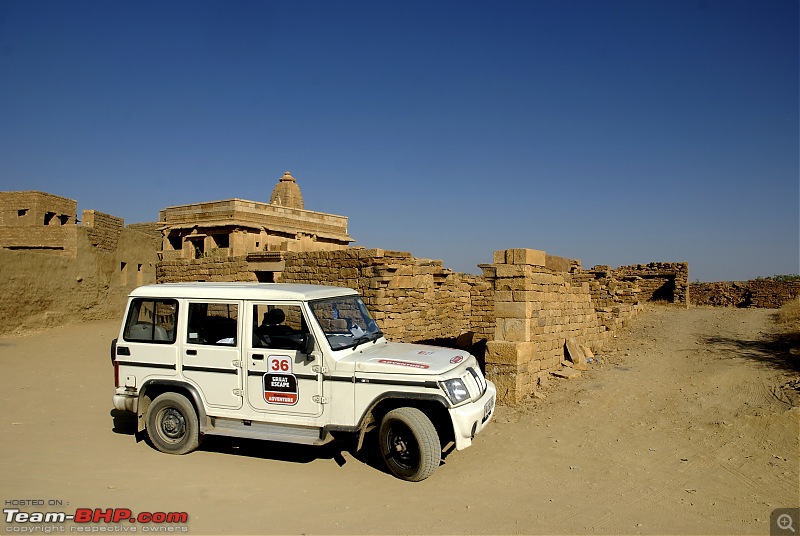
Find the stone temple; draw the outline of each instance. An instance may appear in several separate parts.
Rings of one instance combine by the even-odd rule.
[[[311,211],[304,208],[303,197],[296,179],[287,171],[279,180],[272,192],[269,203],[244,200],[238,198],[168,207],[160,211],[159,220],[162,242],[163,259],[196,259],[206,257],[237,257],[253,254],[273,252],[327,251],[345,249],[353,240],[348,233],[348,217]]]

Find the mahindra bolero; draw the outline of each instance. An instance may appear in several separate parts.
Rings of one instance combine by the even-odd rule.
[[[367,433],[377,429],[378,448],[390,473],[403,480],[419,481],[429,477],[440,464],[443,450],[463,450],[493,417],[497,389],[484,376],[475,357],[462,350],[387,341],[356,290],[329,286],[265,283],[178,283],[142,286],[130,294],[120,332],[111,349],[116,389],[113,399],[115,409],[136,413],[139,431],[145,431],[154,448],[166,453],[185,454],[196,449],[205,435],[219,435],[315,445],[348,435],[359,450]]]

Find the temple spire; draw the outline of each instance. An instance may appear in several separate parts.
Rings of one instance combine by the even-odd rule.
[[[290,208],[304,209],[304,204],[302,194],[296,180],[288,170],[279,180],[272,193],[270,200],[270,204],[282,206]]]

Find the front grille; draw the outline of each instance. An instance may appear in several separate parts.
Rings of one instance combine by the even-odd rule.
[[[479,390],[479,395],[475,398],[480,398],[485,393],[487,389],[487,385],[486,381],[481,373],[477,370],[472,367],[468,367],[467,370],[472,375],[473,379],[477,385]]]

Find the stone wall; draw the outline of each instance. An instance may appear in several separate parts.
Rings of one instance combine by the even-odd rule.
[[[587,270],[574,271],[574,280],[588,283],[595,304],[599,310],[615,308],[621,305],[633,305],[645,302],[664,302],[688,306],[689,289],[688,282],[688,263],[675,263],[653,262],[654,263],[625,266],[614,269],[602,264]]]
[[[108,251],[116,251],[124,224],[124,220],[95,210],[84,210],[82,214],[82,222],[87,234],[88,239],[93,246],[101,250]]]
[[[37,191],[19,191],[15,192],[0,192],[0,226],[20,226],[31,227],[72,225],[76,224],[77,202],[67,198]]]
[[[800,281],[777,281],[765,279],[758,279],[742,282],[729,282],[695,283],[690,284],[692,305],[709,306],[722,306],[745,307],[778,308],[800,295]]]
[[[456,338],[468,332],[474,333],[475,339],[490,339],[493,334],[493,301],[490,285],[478,276],[453,272],[443,267],[442,261],[413,258],[410,253],[370,249],[350,249],[345,251],[288,253],[284,256],[286,265],[282,277],[283,282],[324,284],[354,288],[361,294],[387,337],[393,340],[412,342]]]
[[[283,253],[283,272],[275,275],[281,282],[290,283],[331,285],[352,288],[360,293],[386,335],[391,340],[408,342],[431,341],[456,338],[469,332],[473,332],[475,340],[489,340],[494,332],[493,295],[490,284],[478,276],[453,272],[443,267],[441,261],[414,258],[410,253],[372,249],[352,249],[338,251],[290,252]],[[160,283],[187,281],[258,281],[252,266],[260,263],[248,263],[246,257],[162,260],[158,266],[156,280]]]
[[[484,277],[494,288],[496,326],[494,338],[488,342],[486,354],[486,374],[497,384],[499,401],[516,402],[531,394],[553,373],[562,369],[562,363],[567,357],[566,346],[569,341],[582,351],[580,357],[572,355],[576,369],[585,368],[585,350],[599,351],[617,323],[605,323],[593,301],[589,283],[572,273],[560,272],[547,268],[547,255],[542,251],[514,249],[496,252],[493,265],[482,265]],[[615,318],[614,311],[608,311],[609,317]],[[637,310],[638,305],[630,308],[631,313]],[[577,271],[577,265],[573,263],[570,268]]]
[[[140,223],[127,224],[126,229],[137,231],[139,232],[157,239],[160,243],[162,239],[162,235],[161,228],[164,224],[157,222],[144,222]]]
[[[455,273],[443,267],[441,261],[416,258],[405,252],[353,248],[339,251],[293,252],[252,255],[248,257],[163,260],[158,267],[158,282],[193,281],[258,281],[260,271],[269,266],[280,267],[280,271],[270,272],[277,282],[322,284],[354,288],[361,294],[389,339],[407,342],[430,342],[454,345],[472,337],[471,351],[484,362],[487,375],[498,384],[500,401],[512,404],[530,395],[553,373],[562,374],[585,367],[587,354],[601,349],[605,341],[619,328],[641,311],[641,302],[654,299],[667,282],[659,279],[666,273],[670,282],[688,277],[688,268],[685,263],[654,263],[616,269],[601,267],[583,271],[578,260],[552,256],[542,251],[523,249],[496,251],[493,264],[482,266],[483,276]],[[683,291],[672,294],[674,300],[686,295]],[[568,343],[574,348],[570,355],[566,350]],[[568,357],[570,370],[562,368]]]
[[[0,250],[0,271],[3,275],[0,296],[0,334],[31,331],[91,320],[114,318],[121,319],[128,294],[136,286],[155,282],[158,241],[138,232],[121,230],[115,250],[99,247],[94,237],[90,237],[91,228],[72,224],[62,229],[72,229],[74,256],[54,255],[31,249],[17,250]]]
[[[158,283],[168,283],[190,281],[205,281],[214,282],[237,281],[246,281],[257,282],[256,273],[250,270],[245,256],[240,257],[207,257],[199,259],[165,259],[158,263],[156,273],[156,279]]]
[[[81,225],[76,220],[77,201],[41,192],[24,191],[20,192],[0,192],[0,272],[3,276],[0,282],[0,334],[34,330],[100,318],[119,318],[123,312],[127,296],[134,287],[155,282],[159,240],[136,231],[126,230],[122,219],[94,210],[83,211]]]
[[[37,191],[21,191],[19,192],[0,192],[0,249],[19,251],[29,250],[41,253],[48,253],[74,257],[76,253],[76,219],[77,201]]]
[[[28,250],[40,253],[48,253],[74,257],[76,253],[77,226],[73,224],[64,226],[41,226],[37,227],[17,226],[0,226],[0,249],[16,251]]]

